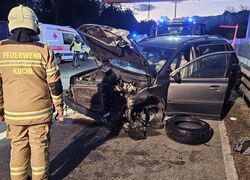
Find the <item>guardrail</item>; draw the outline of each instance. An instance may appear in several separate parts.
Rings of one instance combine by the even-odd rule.
[[[235,47],[235,50],[239,58],[239,59],[241,66],[241,70],[242,74],[241,81],[240,89],[243,93],[246,98],[250,101],[250,38],[246,39],[237,39]]]
[[[240,89],[243,93],[246,98],[250,101],[250,67],[246,66],[245,64],[241,63],[241,70],[242,74],[241,81]]]

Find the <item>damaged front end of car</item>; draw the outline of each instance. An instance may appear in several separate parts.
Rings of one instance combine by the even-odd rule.
[[[68,106],[77,111],[91,117],[108,125],[112,130],[119,131],[122,127],[128,132],[131,138],[136,139],[142,139],[146,138],[146,131],[147,127],[152,126],[156,128],[163,128],[164,109],[165,109],[164,101],[160,98],[155,97],[152,92],[156,85],[153,85],[156,77],[156,73],[144,58],[134,44],[132,45],[130,41],[126,39],[128,34],[124,30],[114,32],[110,27],[95,25],[84,25],[79,29],[85,34],[88,44],[98,60],[102,62],[102,66],[98,67],[94,69],[82,72],[72,76],[70,80],[70,88],[65,98],[65,101]],[[122,68],[126,65],[126,69]]]

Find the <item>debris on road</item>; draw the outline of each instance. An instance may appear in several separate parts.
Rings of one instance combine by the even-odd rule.
[[[240,152],[242,155],[246,155],[250,156],[250,137],[245,137],[238,139],[237,144],[235,150],[236,151]]]
[[[231,122],[232,121],[236,121],[238,119],[235,117],[230,117]]]
[[[242,137],[250,137],[250,130],[249,132],[250,126],[250,110],[248,106],[244,101],[243,98],[237,97],[235,97],[234,103],[225,119],[225,123],[227,131],[228,136],[230,141],[232,152],[234,159],[238,176],[239,176],[239,179],[249,179],[250,175],[250,170],[249,172],[250,166],[250,156],[243,156],[243,155],[239,153],[234,151],[235,147],[237,143],[237,139],[239,139]],[[236,117],[238,121],[232,121],[231,122],[230,117]]]

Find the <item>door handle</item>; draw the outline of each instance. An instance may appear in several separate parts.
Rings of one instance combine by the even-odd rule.
[[[209,86],[210,91],[211,90],[215,90],[220,91],[222,90],[221,86],[217,85],[213,85]]]

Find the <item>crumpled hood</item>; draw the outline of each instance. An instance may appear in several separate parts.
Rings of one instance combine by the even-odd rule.
[[[107,62],[111,59],[115,59],[122,60],[132,63],[145,70],[145,72],[153,76],[157,73],[154,68],[149,65],[148,61],[144,57],[141,51],[137,45],[132,41],[128,39],[129,31],[124,30],[102,25],[92,24],[85,24],[78,29],[84,34],[84,38],[91,50],[94,54],[97,59],[102,62]]]

